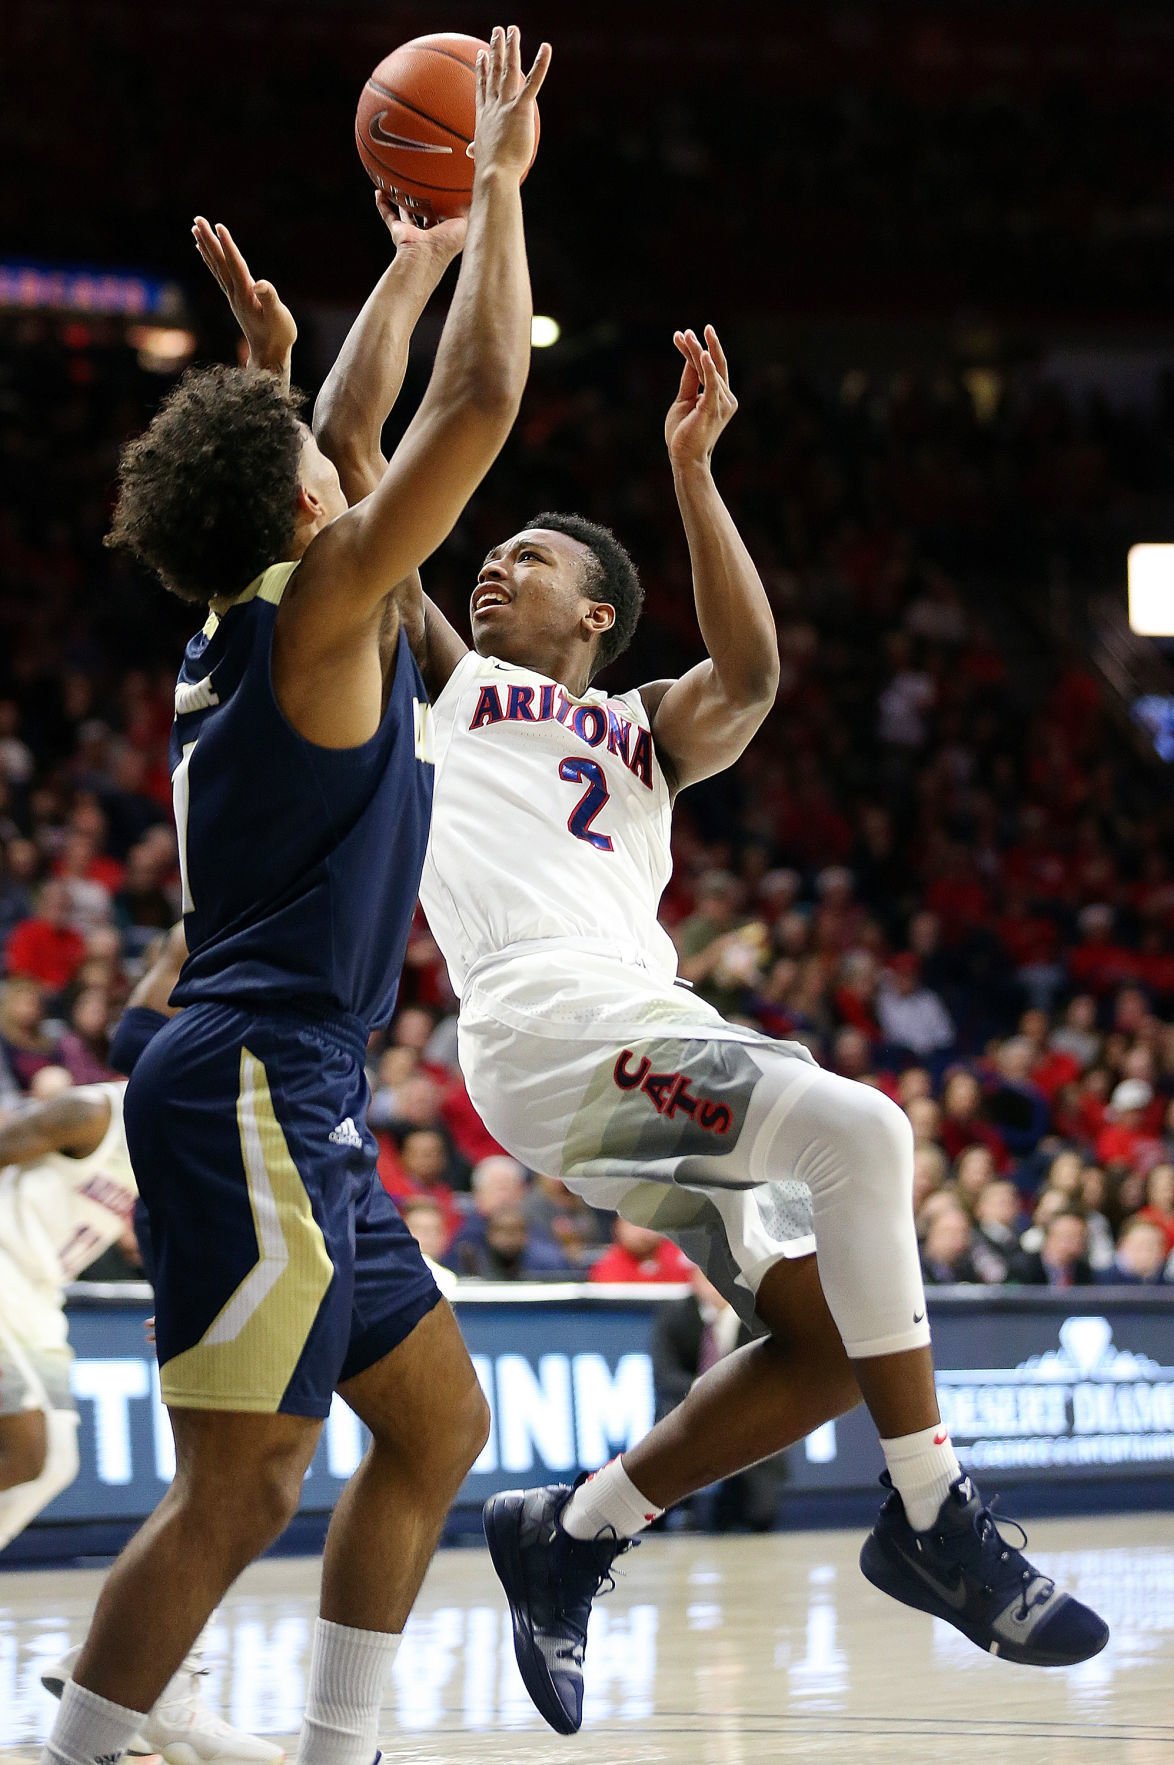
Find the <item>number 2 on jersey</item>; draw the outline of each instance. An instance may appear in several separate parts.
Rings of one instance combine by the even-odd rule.
[[[603,767],[595,760],[575,757],[563,759],[559,765],[559,775],[563,780],[573,783],[586,783],[587,787],[568,820],[567,827],[572,834],[601,851],[613,851],[613,842],[609,836],[593,830],[591,824],[610,799]]]

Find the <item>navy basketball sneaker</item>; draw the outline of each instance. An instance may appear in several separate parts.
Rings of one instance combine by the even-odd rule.
[[[1094,1611],[1060,1590],[1000,1534],[995,1520],[969,1476],[963,1474],[951,1487],[931,1528],[919,1534],[910,1527],[900,1498],[886,1472],[880,1480],[890,1492],[860,1554],[860,1567],[868,1580],[895,1599],[946,1620],[984,1651],[1014,1662],[1038,1666],[1068,1666],[1090,1658],[1104,1648],[1109,1636],[1108,1626]]]
[[[557,1522],[572,1492],[570,1486],[556,1485],[497,1494],[484,1505],[483,1522],[492,1562],[505,1591],[511,1614],[516,1658],[524,1684],[539,1713],[560,1735],[577,1733],[582,1721],[584,1656],[591,1605],[597,1594],[614,1586],[611,1564],[636,1541],[619,1539],[612,1529],[592,1540],[572,1539]]]

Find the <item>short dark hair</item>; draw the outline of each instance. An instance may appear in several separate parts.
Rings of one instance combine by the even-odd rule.
[[[261,571],[287,556],[294,536],[299,461],[304,439],[298,412],[300,397],[272,374],[219,365],[188,370],[164,401],[145,432],[127,445],[120,459],[118,499],[106,545],[127,549],[158,574],[164,585],[182,599],[199,602],[239,595]]]
[[[613,661],[629,647],[643,606],[644,593],[636,567],[629,553],[611,530],[580,515],[543,512],[524,524],[529,529],[546,529],[561,533],[583,545],[593,554],[595,566],[589,581],[590,598],[613,605],[616,615],[612,627],[601,636],[596,652],[594,673]]]

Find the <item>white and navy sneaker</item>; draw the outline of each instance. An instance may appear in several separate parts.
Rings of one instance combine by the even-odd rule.
[[[890,1492],[860,1554],[860,1567],[868,1580],[895,1599],[946,1620],[984,1651],[1014,1662],[1038,1666],[1068,1666],[1085,1660],[1102,1651],[1109,1637],[1108,1626],[1093,1610],[1060,1590],[1005,1539],[971,1479],[964,1473],[951,1487],[931,1528],[916,1533],[908,1522],[902,1502],[886,1472],[880,1480]]]
[[[168,1765],[274,1765],[285,1757],[282,1746],[234,1728],[204,1705],[200,1680],[207,1674],[198,1651],[192,1650],[144,1720],[141,1733],[133,1737],[127,1748],[128,1755],[161,1755]],[[41,1684],[55,1697],[60,1698],[80,1651],[78,1646],[41,1674]]]
[[[491,1557],[509,1602],[517,1663],[527,1690],[539,1713],[560,1735],[577,1733],[582,1723],[584,1657],[592,1602],[598,1593],[613,1588],[612,1563],[637,1541],[620,1539],[611,1528],[593,1540],[577,1541],[563,1530],[558,1520],[573,1491],[566,1485],[556,1485],[497,1494],[484,1505],[483,1522]]]

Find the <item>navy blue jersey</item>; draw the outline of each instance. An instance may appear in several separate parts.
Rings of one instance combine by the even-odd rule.
[[[392,1011],[415,904],[430,820],[433,779],[430,745],[431,713],[419,672],[401,628],[390,697],[376,735],[360,746],[336,751],[314,744],[294,731],[277,704],[271,678],[271,647],[278,606],[296,564],[269,568],[221,617],[214,614],[188,647],[178,681],[171,759],[188,956],[172,999],[178,1005],[217,1001],[256,1011],[270,1007],[350,1014],[369,1027],[386,1022]]]

